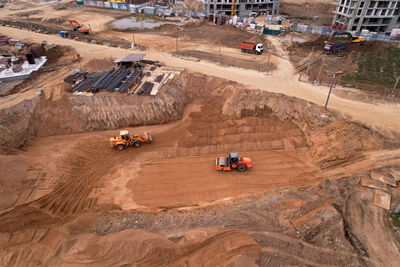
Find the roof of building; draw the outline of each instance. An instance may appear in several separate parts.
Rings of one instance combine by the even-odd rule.
[[[120,62],[136,62],[142,60],[146,55],[147,54],[138,53],[136,54],[130,54],[128,55],[124,58],[117,59],[115,62],[117,63]]]

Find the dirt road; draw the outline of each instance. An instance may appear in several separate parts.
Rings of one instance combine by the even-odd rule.
[[[294,96],[324,106],[329,88],[302,83],[297,80],[298,79],[290,62],[283,59],[278,61],[278,69],[272,76],[267,76],[263,73],[231,67],[225,67],[210,63],[204,62],[195,62],[173,57],[166,53],[156,51],[150,48],[147,52],[147,58],[161,61],[169,66],[180,67],[186,68],[190,70],[238,82],[243,84],[250,88],[259,89]],[[396,130],[400,128],[400,109],[399,105],[389,104],[370,104],[341,98],[332,94],[329,106],[331,108],[343,112],[356,120],[372,126],[382,127],[391,130]],[[4,27],[0,27],[1,34],[33,42],[40,42],[44,40],[51,44],[69,45],[73,47],[86,59],[114,57],[122,57],[131,52],[128,50],[85,43],[67,39],[62,39],[58,36],[41,34],[13,28]]]

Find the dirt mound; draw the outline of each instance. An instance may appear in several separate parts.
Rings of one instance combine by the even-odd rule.
[[[32,117],[36,106],[40,99],[36,97],[29,100],[25,100],[17,104],[7,108],[1,110],[0,115],[0,149],[5,150],[22,149],[28,144],[29,136],[29,128],[32,121]]]
[[[359,155],[363,152],[383,148],[384,144],[384,137],[377,132],[358,123],[350,122],[345,122],[342,115],[336,112],[326,111],[321,107],[296,98],[264,92],[252,90],[242,90],[233,95],[225,104],[223,110],[224,114],[230,114],[238,116],[270,116],[271,113],[278,117],[281,121],[291,121],[301,129],[305,134],[307,144],[315,160],[321,164],[331,161],[347,159]],[[250,104],[247,99],[254,99]]]
[[[85,71],[92,72],[104,72],[110,70],[110,69],[115,67],[115,63],[113,62],[116,60],[110,57],[111,58],[95,59],[93,59],[89,60],[89,62],[85,64],[83,68]]]
[[[362,152],[377,149],[383,147],[383,139],[379,134],[366,127],[364,127],[355,123],[343,121],[340,121],[331,123],[324,127],[312,133],[309,140],[311,144],[310,148],[315,158],[318,158],[320,163],[337,162],[352,157]]]
[[[184,74],[164,86],[160,91],[157,97],[133,95],[125,95],[114,93],[100,93],[93,96],[72,96],[66,92],[58,77],[49,73],[41,77],[40,83],[36,83],[37,87],[47,81],[55,80],[52,87],[43,86],[42,95],[20,103],[2,110],[0,120],[5,127],[0,130],[0,146],[10,149],[20,149],[25,147],[32,138],[41,137],[59,134],[74,133],[104,129],[112,129],[130,126],[152,124],[161,124],[181,119],[186,104],[195,97],[204,97],[209,91],[202,86],[206,81],[204,74],[199,76]],[[19,90],[27,91],[31,88],[36,88],[34,84],[28,82],[20,85]],[[63,51],[56,47],[52,53]]]
[[[261,253],[260,247],[243,230],[203,230],[191,231],[180,237],[178,242],[173,242],[160,235],[137,230],[129,230],[105,236],[99,236],[92,234],[84,234],[77,236],[68,236],[59,230],[49,229],[45,231],[18,232],[7,242],[4,234],[0,245],[3,251],[2,261],[3,265],[25,265],[32,262],[40,262],[45,265],[67,266],[72,265],[105,265],[109,266],[122,265],[156,266],[179,265],[206,265],[215,266],[240,263],[253,266]],[[35,236],[29,243],[21,242],[20,238],[26,238],[28,234]],[[24,255],[26,250],[32,251],[28,255]]]
[[[25,181],[26,175],[29,165],[26,159],[20,156],[4,156],[0,155],[0,173],[3,173],[0,177],[0,211],[12,207],[17,201],[22,191],[24,191],[28,186]]]
[[[46,99],[47,98],[44,94],[36,106],[35,111],[32,117],[31,122],[29,129],[29,141],[34,138],[52,135],[74,133],[81,132],[87,129],[87,123],[80,121],[72,111],[72,106],[70,101],[66,95],[61,96],[61,99],[56,100]],[[53,88],[53,94],[55,91]],[[53,96],[49,96],[50,99]]]
[[[48,48],[47,47],[46,54],[49,64],[55,64],[53,63],[62,64],[69,64],[74,61],[77,60],[77,54],[75,49],[71,47],[67,46],[65,46],[56,45]]]
[[[362,265],[373,266],[377,256],[381,258],[375,251],[367,257],[358,251],[358,247],[363,247],[367,244],[373,245],[374,231],[364,232],[358,232],[356,236],[354,230],[362,231],[355,222],[350,225],[356,228],[349,228],[348,221],[353,219],[347,216],[347,210],[361,210],[354,206],[345,205],[350,196],[353,204],[357,203],[363,206],[363,215],[378,212],[370,200],[361,203],[356,201],[358,195],[353,193],[360,190],[358,176],[349,179],[333,180],[327,180],[307,189],[294,189],[275,192],[269,191],[263,194],[201,208],[185,210],[172,209],[156,213],[149,213],[137,211],[105,212],[92,228],[97,234],[103,235],[128,229],[139,229],[176,238],[183,235],[183,233],[192,229],[207,227],[215,229],[222,229],[232,227],[243,229],[262,247],[262,254],[258,261],[260,266],[304,265],[317,266],[326,265],[347,266],[351,265],[358,266]],[[383,225],[376,223],[384,235],[392,234],[391,229]],[[356,222],[360,220],[369,227],[375,227],[371,220],[362,220],[363,216],[359,214]],[[392,258],[397,255],[397,251],[386,260],[378,262],[391,263],[399,260]],[[383,210],[376,219],[383,219]],[[390,245],[390,251],[393,251],[394,246]]]

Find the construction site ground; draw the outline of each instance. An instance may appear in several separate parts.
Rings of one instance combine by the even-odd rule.
[[[293,63],[297,71],[300,75],[300,80],[312,83],[316,81],[326,86],[330,85],[333,79],[333,73],[336,73],[334,86],[344,90],[339,90],[335,93],[343,97],[369,102],[384,101],[396,101],[396,99],[391,99],[387,97],[392,91],[397,78],[395,76],[389,85],[383,85],[379,83],[373,83],[369,81],[362,82],[358,82],[354,79],[347,81],[345,76],[352,76],[357,75],[359,66],[357,62],[354,58],[361,54],[368,53],[373,53],[368,56],[378,57],[386,50],[393,49],[393,59],[397,56],[396,44],[377,42],[367,42],[361,45],[357,43],[347,44],[346,49],[342,52],[337,54],[327,55],[323,54],[322,48],[328,37],[309,35],[304,35],[304,41],[293,43],[286,41],[286,45],[290,59]],[[396,90],[393,93],[398,96],[400,91]],[[382,72],[384,63],[379,63],[382,65],[380,68]],[[334,40],[338,42],[343,42],[346,40]],[[376,76],[372,72],[370,76]],[[396,65],[395,61],[392,65]]]
[[[280,14],[288,16],[291,20],[295,20],[300,23],[308,25],[324,26],[328,26],[332,25],[333,16],[333,12],[336,7],[335,5],[336,3],[332,1],[327,1],[313,0],[309,1],[305,0],[284,0],[280,5],[279,10]]]
[[[0,171],[1,175],[0,188],[0,265],[9,266],[124,265],[288,266],[399,266],[400,238],[391,227],[387,211],[374,205],[374,188],[380,188],[392,196],[390,206],[393,210],[400,201],[400,190],[394,186],[400,178],[399,104],[386,101],[366,101],[341,95],[347,88],[335,88],[327,111],[323,108],[329,88],[299,81],[296,66],[308,53],[285,48],[278,38],[268,37],[263,41],[271,47],[271,72],[243,66],[227,66],[211,60],[194,60],[174,55],[176,42],[173,29],[166,27],[163,36],[159,31],[135,33],[135,40],[146,48],[146,59],[157,60],[180,73],[162,87],[156,97],[103,92],[89,96],[74,96],[62,80],[78,68],[90,71],[105,71],[112,66],[113,60],[133,52],[126,49],[62,38],[56,35],[37,33],[22,29],[0,26],[0,34],[32,43],[47,42],[49,60],[43,71],[14,87],[0,97]],[[106,11],[95,18],[93,8],[55,10],[50,6],[38,6],[30,9],[50,18],[71,12],[79,22],[101,30],[106,38],[117,37],[130,41],[133,34],[107,30],[107,24],[118,16],[117,11]],[[219,53],[219,41],[214,40],[211,31],[227,31],[226,39],[235,30],[202,24],[183,27],[178,49],[192,53]],[[150,132],[154,141],[141,147],[118,151],[109,147],[108,140],[126,128],[130,133]],[[245,172],[216,172],[214,158],[235,151],[251,158],[255,166]],[[222,54],[243,61],[268,62],[268,52],[261,56],[242,54],[234,44],[235,39],[253,37],[239,31],[237,36],[221,44]],[[199,36],[199,31],[210,31],[200,41],[192,36]],[[386,178],[378,184],[377,170]],[[28,2],[18,1],[15,6],[26,7]],[[0,12],[23,12],[4,9]]]

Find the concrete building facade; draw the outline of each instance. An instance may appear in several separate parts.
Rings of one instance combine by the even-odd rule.
[[[278,14],[279,10],[280,0],[237,0],[236,3],[237,3],[236,8],[238,16],[243,16],[250,15],[250,13],[255,12],[259,14],[266,14],[273,15]],[[203,0],[203,4],[204,10],[210,13],[218,14],[223,12],[228,15],[231,15],[232,7],[232,0]]]
[[[399,16],[400,10],[400,0],[381,0],[377,1],[369,0],[339,0],[335,11],[334,12],[333,26],[351,31],[359,31],[366,29],[370,31],[388,34],[395,28],[400,28],[400,20]]]

